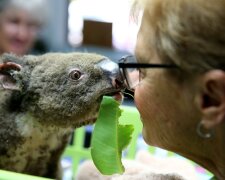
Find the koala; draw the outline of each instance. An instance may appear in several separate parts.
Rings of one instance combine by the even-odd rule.
[[[100,55],[88,53],[48,53],[40,56],[34,56],[30,55],[19,57],[12,54],[5,54],[1,56],[0,61],[0,169],[8,170],[33,175],[57,179],[61,179],[60,166],[60,158],[64,150],[67,145],[71,134],[75,128],[88,124],[94,123],[97,117],[99,108],[103,95],[114,95],[118,96],[123,88],[118,65],[106,57]]]

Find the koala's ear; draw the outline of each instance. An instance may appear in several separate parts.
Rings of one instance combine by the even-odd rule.
[[[10,73],[10,72],[15,71],[20,71],[21,67],[22,66],[18,64],[13,62],[5,62],[0,64],[0,84],[3,89],[16,90],[20,90],[20,89],[18,85],[15,80]]]

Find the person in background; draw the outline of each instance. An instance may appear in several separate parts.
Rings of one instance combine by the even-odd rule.
[[[143,15],[141,24],[137,39],[135,54],[139,67],[135,64],[139,69],[139,82],[131,81],[129,83],[130,87],[135,89],[135,103],[140,113],[143,124],[143,137],[148,144],[175,152],[192,160],[204,167],[214,174],[215,179],[225,180],[225,9],[225,0],[210,1],[200,0],[137,0],[135,5],[140,5],[143,9]],[[158,68],[152,68],[153,64],[158,64]]]
[[[48,16],[47,11],[47,7],[46,0],[1,0],[0,3],[0,54],[5,52],[12,53],[19,55],[23,55],[29,53],[31,53],[37,40],[38,33],[41,28],[46,22],[47,16]]]

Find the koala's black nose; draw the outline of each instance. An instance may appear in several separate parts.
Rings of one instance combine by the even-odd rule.
[[[125,85],[124,80],[119,68],[118,64],[108,59],[106,59],[102,60],[102,61],[98,63],[98,66],[104,71],[104,75],[105,73],[111,80],[111,82],[113,87],[120,90],[124,90],[125,89]]]

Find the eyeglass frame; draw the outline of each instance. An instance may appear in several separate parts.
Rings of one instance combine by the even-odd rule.
[[[125,80],[127,84],[127,89],[133,91],[133,88],[131,88],[126,74],[125,69],[130,68],[137,68],[139,72],[140,70],[138,69],[143,68],[169,68],[167,69],[174,68],[178,68],[178,66],[174,64],[159,64],[143,63],[125,63],[126,59],[130,57],[135,57],[131,55],[127,55],[129,56],[124,56],[120,59],[119,60],[118,65],[122,75]]]

